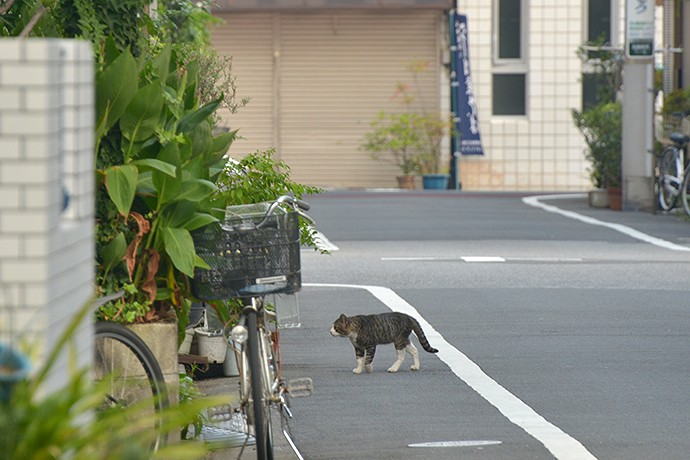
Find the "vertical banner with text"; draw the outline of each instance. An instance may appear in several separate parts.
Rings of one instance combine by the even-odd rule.
[[[452,98],[451,105],[455,118],[456,139],[455,152],[464,155],[483,155],[484,153],[481,141],[477,108],[473,89],[473,85],[470,70],[467,22],[467,17],[452,10],[450,17],[451,49],[451,94]]]
[[[634,59],[648,59],[653,57],[654,53],[654,36],[655,32],[654,13],[656,1],[652,0],[627,0],[626,7],[625,50],[627,58]]]

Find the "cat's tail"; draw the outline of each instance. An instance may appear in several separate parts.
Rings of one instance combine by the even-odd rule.
[[[436,353],[439,351],[434,348],[429,344],[428,340],[421,327],[417,320],[411,317],[411,319],[413,330],[417,337],[421,345],[424,350],[430,353]]]

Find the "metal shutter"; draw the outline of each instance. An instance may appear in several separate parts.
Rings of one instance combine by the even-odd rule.
[[[429,70],[423,74],[420,82],[426,109],[432,111],[439,110],[440,78],[440,41],[442,13],[437,11],[412,10],[398,11],[367,10],[305,13],[232,14],[224,17],[228,23],[213,37],[218,49],[233,55],[238,88],[255,99],[240,114],[230,117],[231,125],[239,126],[249,145],[258,147],[277,146],[281,157],[291,166],[294,180],[326,187],[394,187],[399,170],[393,165],[374,161],[357,148],[377,112],[403,110],[400,101],[392,99],[399,81],[412,82],[406,66],[412,60],[430,61]],[[272,93],[277,104],[274,113],[270,102]],[[276,86],[273,91],[270,87],[272,80]]]

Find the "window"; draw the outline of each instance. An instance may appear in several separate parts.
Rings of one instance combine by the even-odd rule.
[[[526,115],[526,85],[527,63],[525,53],[526,38],[525,1],[521,0],[494,0],[493,85],[493,115],[510,116],[517,116]]]
[[[587,16],[588,20],[587,27],[587,40],[590,42],[594,42],[599,40],[603,40],[603,43],[611,43],[611,0],[588,0],[588,12]]]
[[[612,0],[588,0],[586,3],[587,7],[585,31],[585,38],[587,42],[594,42],[611,45],[613,33],[612,28]],[[606,100],[613,100],[615,97],[615,90],[609,87],[610,84],[600,75],[594,74],[591,66],[586,66],[582,76],[582,109],[588,109]],[[601,52],[595,51],[588,51],[589,59],[596,59],[601,56]]]
[[[521,0],[499,0],[498,23],[498,59],[519,59],[522,57],[521,48],[521,19],[520,8]]]
[[[526,115],[525,97],[526,89],[525,73],[517,74],[493,74],[493,115]]]

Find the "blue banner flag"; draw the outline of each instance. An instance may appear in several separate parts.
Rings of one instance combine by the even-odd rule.
[[[477,108],[473,90],[473,85],[470,70],[467,22],[467,16],[458,14],[454,11],[450,13],[451,49],[451,92],[452,100],[451,104],[455,119],[456,134],[455,139],[455,152],[465,155],[483,155],[484,153],[481,141]]]

